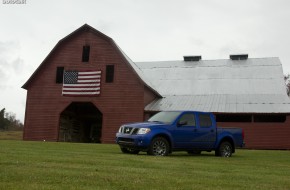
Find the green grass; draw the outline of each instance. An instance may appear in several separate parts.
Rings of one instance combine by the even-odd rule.
[[[0,140],[22,140],[23,138],[23,131],[0,131]]]
[[[159,157],[147,156],[146,154],[130,155],[122,154],[117,145],[95,144],[59,143],[45,142],[35,142],[0,140],[0,189],[102,189],[116,189],[120,190],[137,189],[226,189],[290,189],[290,151],[239,150],[230,158],[225,158],[215,157],[213,153],[204,153],[198,156],[192,156],[182,152],[175,153],[167,157]]]

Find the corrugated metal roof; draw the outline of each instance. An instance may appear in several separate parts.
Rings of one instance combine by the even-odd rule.
[[[138,66],[138,65],[129,58],[119,46],[115,43],[116,46],[120,51],[124,57],[127,61],[132,67],[137,74],[145,84],[146,85],[154,91],[157,95],[161,96],[158,91],[157,91],[155,86],[151,81],[151,80],[147,78],[147,77],[143,72]]]
[[[290,113],[290,100],[287,95],[283,75],[282,66],[278,58],[254,58],[250,59],[235,61],[230,59],[224,60],[179,61],[149,62],[137,62],[136,64],[146,78],[164,98],[158,99],[146,106],[145,110],[150,111],[173,110],[192,110],[216,112],[237,113]]]
[[[232,113],[290,113],[290,103],[287,97],[280,95],[223,95],[215,94],[217,95],[205,95],[183,96],[166,96],[163,98],[157,99],[155,100],[145,107],[145,111],[160,111],[183,110],[190,110],[211,112]]]

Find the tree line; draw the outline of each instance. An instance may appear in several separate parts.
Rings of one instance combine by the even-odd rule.
[[[20,120],[16,119],[16,115],[14,113],[10,112],[5,112],[5,108],[3,108],[0,112],[0,130],[23,130],[24,125],[22,124]]]

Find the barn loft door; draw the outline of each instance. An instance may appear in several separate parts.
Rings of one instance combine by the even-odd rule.
[[[62,112],[60,116],[59,131],[59,142],[71,142],[92,143],[101,143],[102,123],[102,113],[90,102],[73,102]]]

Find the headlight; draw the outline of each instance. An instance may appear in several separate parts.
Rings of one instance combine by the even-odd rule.
[[[137,133],[137,134],[141,134],[141,135],[149,133],[151,131],[150,128],[140,128]]]

